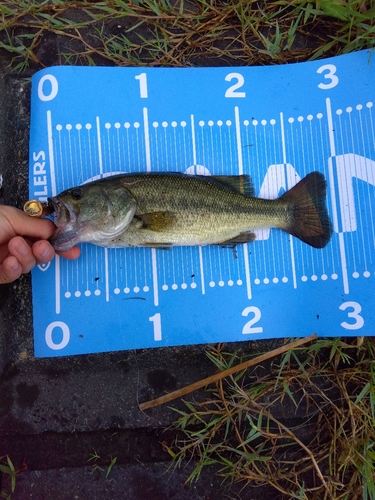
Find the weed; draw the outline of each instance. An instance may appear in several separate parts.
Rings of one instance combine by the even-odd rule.
[[[101,458],[98,454],[94,448],[92,453],[87,461],[87,463],[92,463],[90,464],[92,467],[91,474],[98,470],[103,471],[105,470],[101,467],[100,467],[98,463],[101,459]]]
[[[0,497],[7,500],[11,500],[11,496],[15,491],[16,483],[16,479],[17,475],[20,471],[16,469],[9,456],[8,455],[0,457],[0,472],[5,475],[8,479],[10,484],[6,491],[1,489]],[[6,492],[10,490],[10,493]]]
[[[283,63],[317,58],[326,55],[334,55],[364,48],[372,48],[375,44],[375,9],[374,0],[336,0],[292,0],[255,1],[233,0],[226,2],[216,0],[197,0],[173,2],[168,0],[151,0],[126,2],[122,0],[105,0],[99,3],[86,0],[53,0],[41,2],[37,0],[0,0],[0,47],[12,54],[11,67],[21,72],[30,65],[34,68],[44,67],[59,60],[61,64],[111,64],[121,66],[149,64],[155,66],[191,66],[209,63],[215,65],[238,65]],[[47,43],[49,51],[44,50]]]
[[[95,449],[93,449],[93,453],[92,453],[87,461],[87,463],[92,463],[90,464],[92,467],[91,474],[98,470],[104,472],[104,469],[99,465],[103,463],[102,459]],[[107,468],[106,474],[106,478],[108,477],[117,461],[117,457],[112,458],[111,456],[111,460]]]
[[[203,403],[185,402],[187,410],[178,410],[179,417],[174,426],[183,431],[185,438],[179,438],[171,448],[171,455],[176,466],[180,465],[187,459],[196,459],[196,466],[189,477],[189,481],[197,481],[205,465],[216,464],[221,476],[230,480],[243,481],[245,485],[270,485],[284,498],[339,500],[351,498],[375,499],[375,363],[373,359],[374,346],[369,338],[359,347],[349,341],[323,339],[308,347],[288,352],[260,380],[250,372],[218,382],[216,387]],[[222,370],[234,363],[236,355],[222,352],[221,348],[209,351],[209,358]],[[295,428],[289,428],[287,414],[291,420],[298,407],[299,414],[304,410],[305,422]]]
[[[113,457],[115,458],[112,458],[110,463],[107,469],[106,476],[107,477],[109,476],[110,472],[111,472],[113,467],[116,463],[117,461],[117,457]]]

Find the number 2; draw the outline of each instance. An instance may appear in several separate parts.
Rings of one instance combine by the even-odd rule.
[[[244,84],[245,81],[243,75],[239,73],[229,73],[225,78],[225,80],[229,82],[234,79],[238,80],[237,81],[234,85],[230,86],[225,93],[225,97],[230,98],[242,98],[246,97],[246,93],[237,91],[237,89],[241,88]]]
[[[339,309],[344,311],[349,308],[353,308],[353,311],[347,313],[348,317],[353,319],[355,323],[342,322],[341,325],[344,328],[350,330],[356,330],[362,328],[364,324],[364,319],[360,314],[362,310],[361,305],[356,302],[352,301],[348,301],[340,305]]]
[[[335,73],[336,73],[336,66],[331,64],[327,64],[318,68],[317,73],[321,74],[325,71],[329,71],[327,73],[323,75],[325,80],[330,80],[330,82],[328,83],[321,83],[317,86],[321,89],[326,90],[330,89],[334,87],[339,83],[339,79]]]
[[[249,334],[262,333],[263,331],[263,327],[254,327],[253,325],[258,322],[261,318],[261,312],[259,308],[254,306],[250,306],[245,308],[242,312],[242,316],[248,317],[247,316],[252,313],[254,315],[253,318],[248,321],[244,326],[242,332],[242,334]]]

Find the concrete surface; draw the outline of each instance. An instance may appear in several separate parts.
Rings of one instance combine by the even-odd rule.
[[[142,413],[137,404],[193,382],[214,373],[215,369],[204,353],[204,346],[166,348],[49,359],[34,359],[33,354],[31,288],[29,276],[23,276],[14,284],[0,286],[0,457],[8,453],[16,467],[24,471],[17,476],[16,491],[12,498],[22,500],[29,498],[40,500],[90,499],[165,500],[218,500],[232,498],[255,499],[277,499],[276,491],[263,487],[252,487],[241,493],[241,485],[223,484],[215,469],[207,467],[198,483],[188,486],[185,482],[194,464],[190,463],[175,472],[166,472],[170,464],[170,456],[163,449],[161,441],[170,442],[174,436],[172,431],[163,432],[176,418],[176,413],[168,407],[182,408],[184,404],[180,400]],[[20,207],[28,197],[28,139],[30,80],[19,75],[12,75],[4,66],[10,59],[4,54],[0,54],[0,140],[1,161],[0,172],[4,179],[2,203]],[[283,404],[276,412],[284,422],[303,423],[307,408],[299,408],[297,416],[293,408]],[[274,348],[273,343],[242,343],[244,351]],[[88,461],[94,449],[101,456],[100,463],[104,470],[93,470]],[[116,465],[106,478],[106,468],[112,457],[117,457]],[[313,420],[300,431],[306,437],[313,432]],[[9,491],[8,477],[2,474],[2,488]],[[194,400],[202,398],[202,390],[186,399]]]

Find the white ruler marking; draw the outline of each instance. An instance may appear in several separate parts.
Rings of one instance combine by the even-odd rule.
[[[199,246],[199,257],[200,269],[201,281],[201,285],[202,295],[206,294],[205,293],[205,287],[204,272],[203,261],[202,248],[203,247]]]
[[[53,145],[52,130],[52,119],[51,112],[49,109],[47,112],[47,126],[48,142],[49,158],[50,168],[51,182],[52,196],[56,196],[57,192],[56,187],[55,166],[54,157]]]
[[[103,168],[102,147],[101,143],[100,124],[100,119],[98,115],[96,118],[97,135],[98,149],[98,156],[100,176],[103,177]],[[104,247],[104,261],[105,283],[105,289],[106,301],[109,302],[109,281],[108,258],[108,249]]]
[[[101,142],[100,127],[100,119],[98,115],[96,118],[97,137],[98,147],[98,151],[99,171],[101,177],[103,175],[103,171],[102,152]]]
[[[156,253],[156,249],[152,247],[151,251],[152,261],[152,267],[153,285],[154,301],[154,305],[157,306],[159,305],[158,286],[157,262]]]
[[[339,245],[344,291],[345,295],[349,293],[349,287],[347,265],[345,247],[344,236],[343,232],[339,232]],[[330,149],[331,158],[336,156],[335,146],[334,129],[332,115],[331,103],[330,98],[326,98],[326,105],[328,126]],[[332,160],[329,163],[330,186],[330,190],[332,199],[333,211],[333,218],[334,228],[337,232],[339,230],[338,225],[337,209],[334,177],[334,174],[332,166]]]
[[[252,292],[250,278],[249,258],[248,257],[248,244],[244,242],[243,246],[244,254],[244,263],[245,269],[246,283],[247,297],[249,300],[252,299]]]
[[[367,159],[369,155],[366,149],[365,135],[365,131],[367,132],[365,125],[366,125],[366,121],[364,125],[363,123],[361,111],[360,109],[359,112],[360,126],[361,136],[362,148],[363,152],[363,156]],[[374,221],[372,203],[370,203],[369,206],[372,234],[372,240],[375,244],[375,242]],[[370,188],[370,182],[367,182],[367,194],[369,199],[371,199]],[[369,180],[371,178],[370,177],[367,172],[368,168],[368,163],[366,160],[366,176]],[[370,261],[372,264],[372,254],[370,254]],[[366,142],[369,143],[369,141]]]
[[[151,164],[150,141],[149,129],[148,114],[148,110],[145,106],[143,109],[144,141],[145,145],[146,167],[147,172],[151,172]],[[153,286],[154,304],[156,306],[160,305],[159,304],[158,283],[158,271],[156,249],[152,247],[151,251],[152,269]]]
[[[292,266],[292,270],[293,286],[296,290],[297,286],[297,282],[295,264],[294,248],[293,243],[293,238],[294,237],[290,236],[290,247]]]
[[[109,278],[108,259],[108,248],[105,247],[104,250],[104,256],[105,276],[105,288],[106,298],[106,302],[109,302]]]
[[[196,143],[195,130],[194,115],[191,115],[191,126],[192,144],[193,160],[193,164],[195,167],[197,163],[196,148]]]
[[[349,286],[348,281],[347,266],[345,249],[344,242],[344,233],[340,231],[339,236],[340,255],[341,261],[341,266],[343,271],[343,275],[344,293],[347,294],[349,293]]]
[[[238,162],[238,173],[239,175],[243,175],[243,160],[242,151],[241,132],[240,125],[239,108],[236,106],[234,109],[235,115],[236,137],[237,146]]]
[[[192,145],[193,161],[194,169],[194,173],[196,173],[197,158],[196,149],[195,125],[194,119],[194,116],[192,113],[191,118],[191,129]],[[205,293],[205,286],[204,269],[203,258],[202,247],[199,247],[199,263],[200,269],[201,287],[202,295],[206,294]]]
[[[284,117],[282,112],[280,112],[281,137],[282,145],[282,150],[284,169],[285,180],[286,190],[289,190],[292,186],[289,185],[289,177],[287,170],[286,163],[287,165],[286,150],[285,134],[284,123]],[[290,249],[291,261],[292,270],[293,286],[296,290],[297,286],[296,269],[294,251],[294,244],[293,237],[289,236]]]
[[[239,175],[243,175],[243,162],[242,149],[241,132],[240,123],[239,108],[236,106],[234,109],[235,116],[236,138],[237,145],[238,163],[238,171]],[[244,254],[244,264],[245,270],[246,284],[247,296],[249,300],[252,298],[252,294],[250,274],[250,270],[248,252],[248,246],[246,242],[243,246]]]
[[[280,112],[280,124],[281,128],[282,150],[283,164],[285,165],[287,161],[286,160],[286,146],[285,139],[284,120],[283,114],[284,113]]]
[[[145,144],[146,164],[146,168],[147,172],[151,172],[151,165],[150,144],[149,130],[148,117],[148,109],[144,106],[143,111],[144,135]]]
[[[49,158],[50,170],[51,182],[52,196],[55,196],[57,193],[56,186],[55,167],[53,146],[52,129],[52,119],[51,112],[49,109],[47,112],[47,132],[48,144]],[[60,270],[60,257],[56,254],[55,261],[55,306],[56,314],[59,314],[61,311],[61,293]]]
[[[330,98],[326,98],[326,108],[327,112],[328,130],[329,134],[330,152],[331,156],[336,156],[335,146],[334,133],[331,104]]]

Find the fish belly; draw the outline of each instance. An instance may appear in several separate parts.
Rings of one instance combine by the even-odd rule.
[[[110,241],[105,245],[109,247],[137,247],[141,246],[150,247],[191,246],[216,244],[221,245],[230,244],[232,241],[238,243],[249,241],[253,241],[255,237],[253,230],[260,227],[281,227],[281,219],[276,217],[261,216],[247,212],[246,214],[239,214],[230,216],[223,214],[220,218],[209,213],[192,216],[188,214],[179,217],[175,215],[174,224],[168,229],[157,231],[144,228],[139,228],[139,224],[137,220],[132,221],[127,230],[117,238]]]

